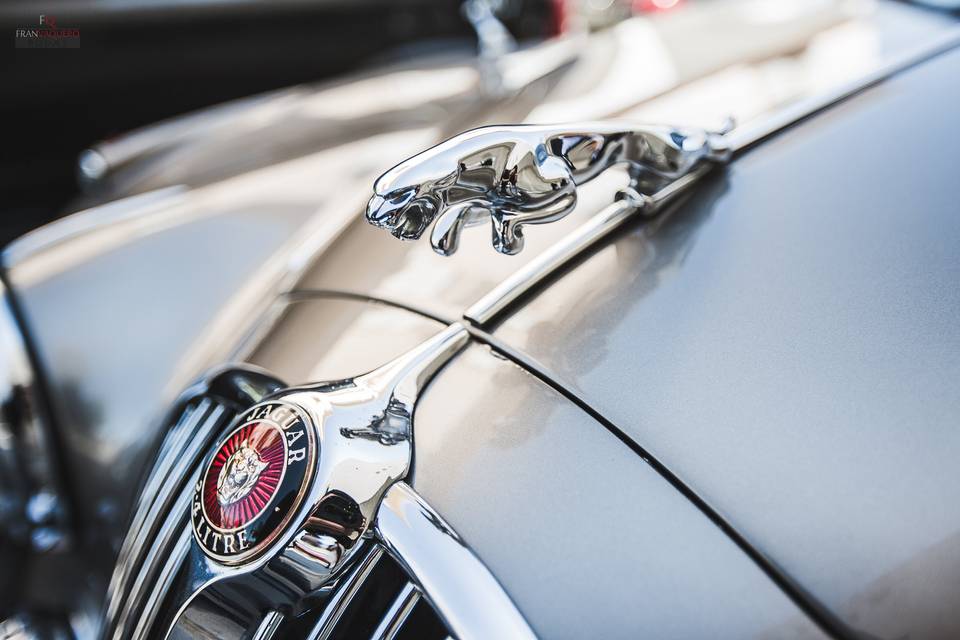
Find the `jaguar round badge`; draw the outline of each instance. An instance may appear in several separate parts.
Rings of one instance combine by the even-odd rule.
[[[212,458],[208,461],[196,486],[191,511],[192,528],[197,542],[209,557],[227,564],[236,564],[252,558],[265,548],[283,529],[297,510],[310,482],[316,455],[313,429],[298,409],[289,404],[273,401],[253,407],[242,416],[238,425],[217,446]]]

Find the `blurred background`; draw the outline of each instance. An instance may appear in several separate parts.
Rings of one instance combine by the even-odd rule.
[[[82,205],[82,189],[101,177],[103,155],[88,156],[85,168],[77,165],[83,151],[104,140],[120,165],[146,153],[144,139],[126,145],[123,134],[153,123],[237,99],[298,85],[349,77],[359,71],[439,56],[476,56],[486,32],[488,57],[497,57],[499,25],[506,29],[507,50],[524,49],[555,39],[580,37],[576,46],[577,67],[526,120],[531,122],[615,115],[687,122],[714,108],[748,117],[787,100],[841,82],[949,26],[956,18],[955,2],[934,0],[918,11],[903,2],[859,0],[488,0],[464,3],[457,0],[76,0],[43,4],[17,0],[0,4],[0,21],[6,31],[39,25],[40,11],[81,32],[79,49],[49,51],[9,48],[0,93],[0,119],[4,124],[6,154],[0,155],[0,244]],[[207,123],[195,122],[193,136],[201,136]],[[485,12],[492,14],[494,29],[483,25]],[[597,113],[597,103],[610,113]]]

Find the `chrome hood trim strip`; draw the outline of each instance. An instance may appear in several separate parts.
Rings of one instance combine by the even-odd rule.
[[[701,165],[648,197],[630,188],[619,192],[617,201],[602,210],[492,290],[464,312],[464,318],[481,328],[487,326],[517,301],[549,280],[591,247],[595,245],[638,213],[645,217],[654,217],[689,186],[709,172],[713,165]]]
[[[728,139],[735,154],[746,150],[753,145],[853,96],[897,74],[946,52],[960,45],[960,28],[956,28],[938,38],[931,44],[920,46],[856,80],[788,107],[753,125],[735,129],[728,134]]]

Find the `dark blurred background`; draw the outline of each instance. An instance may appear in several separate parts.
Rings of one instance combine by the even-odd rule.
[[[217,104],[302,83],[321,81],[376,63],[401,61],[420,53],[476,52],[478,38],[463,12],[464,0],[57,0],[39,3],[34,0],[0,0],[0,27],[7,36],[7,46],[1,47],[0,118],[4,142],[0,160],[0,248],[15,238],[64,214],[80,192],[77,167],[78,155],[93,144],[163,120]],[[712,0],[483,0],[496,8],[496,16],[520,44],[556,36],[574,8],[585,15],[591,29],[601,29],[635,14],[692,6],[711,8],[725,3]],[[43,51],[15,48],[13,34],[17,28],[38,28],[40,15],[55,16],[59,27],[80,29],[80,48]],[[697,24],[681,17],[658,34],[680,68],[689,58],[703,64],[697,44],[716,35],[697,31],[702,28],[715,32],[731,28]],[[908,3],[883,3],[877,23],[884,34],[914,33],[888,6]],[[733,30],[720,43],[722,52],[734,48],[741,36]],[[926,0],[928,4],[956,9],[959,0]]]
[[[77,154],[93,143],[169,117],[233,99],[300,83],[321,80],[365,65],[380,58],[397,58],[432,49],[476,48],[476,35],[461,13],[462,0],[144,0],[75,0],[42,4],[27,0],[0,3],[0,25],[11,43],[5,50],[0,97],[0,109],[5,151],[0,156],[0,245],[54,218],[77,193]],[[556,0],[517,0],[503,4],[500,18],[518,40],[544,38],[555,26]],[[14,48],[11,41],[15,28],[36,28],[41,13],[55,16],[59,27],[79,28],[81,48],[44,51]]]

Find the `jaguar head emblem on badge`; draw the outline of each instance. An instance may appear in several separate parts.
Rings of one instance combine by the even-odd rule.
[[[173,590],[171,609],[175,610],[169,629],[179,628],[185,637],[194,634],[196,619],[185,613],[195,605],[201,610],[224,595],[219,589],[239,589],[245,593],[261,593],[264,588],[284,593],[291,602],[330,583],[372,538],[381,503],[390,488],[409,474],[412,458],[412,421],[418,395],[437,371],[469,342],[469,332],[456,322],[423,343],[370,372],[350,378],[286,388],[279,386],[227,424],[212,445],[197,474],[188,512],[193,539],[186,571]],[[220,386],[216,392],[231,399]]]
[[[241,562],[255,555],[268,544],[290,519],[302,499],[312,472],[316,446],[313,430],[299,410],[292,405],[275,401],[255,406],[240,419],[239,425],[220,442],[205,468],[195,490],[191,516],[195,538],[206,554],[216,560],[229,564]]]
[[[234,503],[248,495],[257,484],[261,473],[272,465],[263,461],[257,451],[252,447],[248,441],[244,440],[236,451],[232,453],[221,470],[217,482],[217,497],[221,505],[225,507]]]

